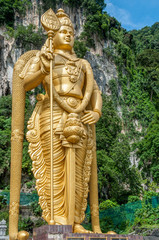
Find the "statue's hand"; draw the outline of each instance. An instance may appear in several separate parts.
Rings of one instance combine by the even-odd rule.
[[[83,113],[85,113],[83,117],[81,117],[81,121],[85,124],[88,124],[86,123],[91,124],[92,124],[96,123],[99,119],[99,117],[100,117],[98,113],[90,110],[88,110]]]
[[[41,64],[41,68],[44,73],[45,71],[47,75],[47,71],[49,74],[50,68],[50,60],[53,60],[53,54],[49,51],[41,51],[40,56]]]

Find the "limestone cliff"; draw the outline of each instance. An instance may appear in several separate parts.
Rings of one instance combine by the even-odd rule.
[[[18,46],[14,38],[8,40],[6,34],[5,35],[6,30],[4,27],[0,29],[0,96],[4,96],[12,92],[12,78],[13,68],[15,63],[20,56],[25,50],[20,46]],[[115,79],[118,77],[117,70],[115,65],[107,56],[103,56],[103,52],[102,50],[104,46],[105,48],[111,44],[110,42],[98,42],[94,35],[96,50],[92,49],[86,53],[85,57],[90,63],[93,69],[94,76],[99,86],[101,91],[109,95],[110,91],[108,87],[108,83],[112,78]],[[35,1],[37,0],[32,0],[32,7],[27,10],[25,15],[22,19],[16,12],[15,15],[15,28],[18,24],[22,24],[23,26],[27,26],[30,24],[34,24],[38,29],[41,25],[40,20],[42,11],[42,4],[41,0]],[[85,20],[82,9],[69,8],[68,6],[62,4],[56,5],[56,10],[61,7],[65,10],[65,12],[69,15],[74,26],[75,32],[75,37],[79,36],[83,29],[83,25]]]

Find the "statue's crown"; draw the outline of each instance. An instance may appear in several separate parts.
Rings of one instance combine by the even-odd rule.
[[[61,26],[68,26],[72,28],[74,31],[73,25],[69,17],[64,11],[64,10],[60,8],[60,10],[59,8],[56,14],[56,15],[59,20],[61,24]]]

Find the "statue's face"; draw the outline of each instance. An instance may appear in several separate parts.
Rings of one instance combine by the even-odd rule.
[[[67,26],[61,26],[60,30],[57,32],[54,38],[54,47],[55,49],[68,50],[70,51],[72,49],[74,42],[74,33],[71,27]]]

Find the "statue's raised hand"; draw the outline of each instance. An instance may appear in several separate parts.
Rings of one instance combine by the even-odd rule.
[[[41,71],[45,74],[49,74],[50,70],[50,60],[53,60],[54,56],[53,58],[53,53],[49,51],[41,51],[40,55],[41,65]]]

